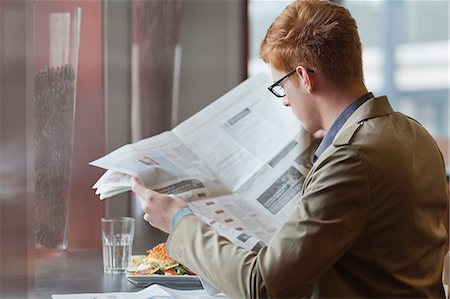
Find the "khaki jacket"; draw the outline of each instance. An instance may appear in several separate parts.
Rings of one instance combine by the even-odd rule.
[[[267,245],[257,253],[246,251],[217,235],[215,231],[192,215],[184,217],[170,235],[167,243],[169,255],[188,267],[218,289],[233,298],[256,298],[260,297],[287,298],[311,297],[316,298],[444,298],[441,277],[447,235],[443,225],[443,216],[448,203],[448,195],[443,158],[434,141],[421,125],[409,118],[393,111],[386,97],[369,99],[355,111],[337,134],[334,141],[315,163],[305,180],[301,197],[288,219]]]

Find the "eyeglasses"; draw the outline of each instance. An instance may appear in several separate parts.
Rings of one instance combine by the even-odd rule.
[[[286,94],[284,89],[281,83],[283,81],[291,75],[295,73],[296,71],[296,69],[294,69],[270,86],[268,88],[269,91],[277,97],[280,98],[285,97]],[[306,69],[308,72],[313,73],[314,73],[314,70],[310,69]]]

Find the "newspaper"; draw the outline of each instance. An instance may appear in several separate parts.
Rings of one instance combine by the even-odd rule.
[[[260,74],[247,80],[172,130],[122,147],[89,164],[108,170],[93,186],[101,200],[131,189],[130,177],[138,177],[150,188],[161,193],[176,195],[185,200],[196,215],[244,248],[256,250],[261,245],[260,240],[266,244],[286,219],[299,197],[304,179],[311,166],[311,156],[317,144],[310,143],[300,123],[291,111],[274,98],[266,88],[272,83],[267,76]]]
[[[214,296],[208,294],[206,290],[199,289],[195,290],[183,290],[175,289],[155,284],[154,284],[142,290],[134,292],[122,292],[100,293],[90,293],[68,294],[53,294],[51,299],[186,299],[195,298],[204,299],[227,298],[224,294],[220,293]]]

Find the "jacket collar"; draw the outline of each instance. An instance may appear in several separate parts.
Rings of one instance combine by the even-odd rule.
[[[354,134],[361,125],[363,121],[376,117],[387,115],[393,113],[393,110],[386,96],[379,97],[375,97],[368,100],[359,107],[350,117],[345,123],[336,135],[336,136],[332,144],[336,146],[349,143]]]
[[[346,123],[355,123],[359,122],[364,121],[371,118],[376,117],[387,115],[393,112],[393,110],[386,96],[379,97],[374,97],[370,99],[360,106],[352,115]]]

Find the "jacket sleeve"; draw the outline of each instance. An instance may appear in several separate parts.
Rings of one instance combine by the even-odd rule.
[[[192,215],[184,217],[168,237],[168,255],[185,265],[219,290],[233,298],[290,297],[300,297],[308,295],[320,278],[354,243],[362,235],[367,217],[367,204],[369,193],[369,177],[363,162],[356,151],[349,146],[337,147],[333,154],[318,161],[305,181],[303,195],[285,223],[266,246],[257,253],[247,251],[238,247],[216,233],[213,229]]]

